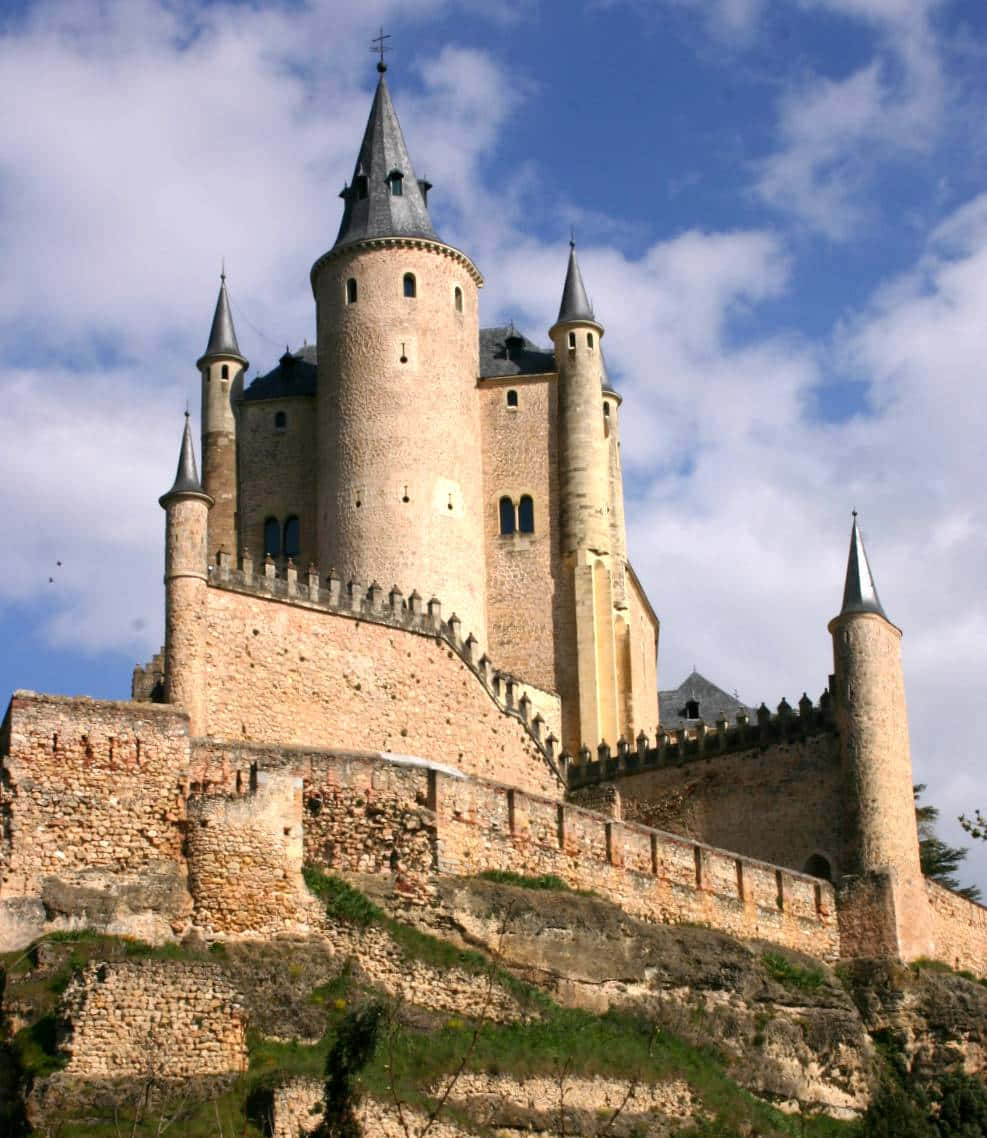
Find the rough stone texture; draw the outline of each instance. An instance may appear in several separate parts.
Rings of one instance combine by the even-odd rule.
[[[236,548],[237,504],[237,468],[236,425],[233,404],[242,390],[244,378],[242,361],[227,357],[225,361],[217,358],[203,365],[201,386],[202,432],[202,487],[214,502],[208,521],[208,562],[214,565],[219,548],[233,552]]]
[[[69,984],[59,1012],[67,1027],[60,1049],[68,1057],[65,1078],[83,1077],[97,1079],[123,1077],[173,1079],[208,1076],[245,1070],[247,1061],[246,1026],[237,994],[216,966],[204,963],[143,961],[91,964]]]
[[[199,495],[188,494],[169,501],[166,510],[165,591],[165,701],[187,711],[192,735],[203,734],[206,728],[205,671],[205,645],[207,618],[207,528],[209,500]]]
[[[924,881],[928,896],[936,958],[949,964],[957,970],[968,970],[979,976],[987,974],[987,908],[950,891],[929,878]]]
[[[434,592],[484,643],[486,624],[486,583],[480,415],[475,387],[478,367],[477,273],[464,256],[437,242],[391,241],[355,245],[320,261],[313,272],[318,342],[318,422],[319,564],[336,568],[343,578],[398,586],[407,594],[416,587],[426,598]],[[405,297],[402,280],[409,271],[416,279],[416,296]],[[346,280],[357,280],[357,302],[346,303]],[[455,305],[455,288],[461,289],[462,305]]]
[[[380,750],[425,756],[472,774],[493,776],[545,794],[557,794],[558,782],[527,732],[518,720],[504,715],[474,673],[451,648],[431,636],[214,587],[208,590],[207,673],[208,735],[218,739]]]
[[[3,778],[0,782],[0,816],[3,824],[0,845],[1,896],[5,905],[13,899],[42,896],[52,912],[82,922],[107,925],[126,912],[155,911],[165,923],[182,919],[188,908],[182,856],[185,778],[188,760],[188,717],[172,707],[99,701],[17,692],[8,710],[0,752],[3,756]],[[0,941],[6,942],[9,931],[0,925]]]
[[[258,566],[264,559],[264,522],[269,517],[276,518],[283,530],[286,520],[293,516],[299,519],[300,550],[294,561],[303,570],[312,562],[318,562],[315,470],[316,466],[316,409],[313,397],[301,397],[242,402],[239,406],[238,450],[240,470],[239,513],[239,545],[226,546],[231,553],[248,552]],[[275,416],[279,413],[286,415],[284,429],[276,429]]]
[[[830,863],[833,881],[839,877],[845,865],[842,803],[843,785],[838,738],[832,734],[820,734],[806,739],[705,758],[621,776],[618,783],[623,818],[664,829],[757,859],[804,871],[810,856],[821,855]]]

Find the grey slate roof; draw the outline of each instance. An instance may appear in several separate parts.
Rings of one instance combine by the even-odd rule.
[[[305,346],[293,353],[287,350],[275,368],[264,375],[254,379],[243,395],[243,401],[255,401],[300,396],[315,396],[317,387],[317,350],[314,344]]]
[[[730,695],[694,670],[676,689],[659,691],[659,720],[662,728],[671,730],[696,723],[698,718],[710,725],[725,717],[732,725],[740,713],[754,714],[750,709],[734,696]],[[686,713],[689,700],[695,700],[698,704],[698,717],[689,717]]]
[[[846,577],[841,614],[864,612],[873,612],[888,620],[878,596],[875,583],[872,575],[857,518],[854,510]]]
[[[420,184],[416,178],[397,116],[395,112],[384,76],[381,72],[351,183],[340,194],[346,205],[334,248],[369,237],[408,236],[438,239],[431,223],[426,203],[427,183]],[[395,172],[401,175],[401,195],[393,195],[388,179]]]
[[[200,363],[214,356],[232,356],[246,362],[239,349],[227,292],[224,272],[221,276],[221,284],[215,310],[206,351],[200,359]]]
[[[173,496],[185,494],[196,494],[206,497],[199,479],[195,457],[189,417],[187,410],[185,416],[185,423],[176,475],[173,486],[158,500],[164,507]]]
[[[539,347],[515,331],[511,325],[480,329],[479,336],[479,377],[489,377],[551,373],[557,371],[553,349]]]
[[[570,252],[564,288],[557,323],[572,321],[595,321],[594,313],[586,292],[576,256],[574,242],[570,242]]]

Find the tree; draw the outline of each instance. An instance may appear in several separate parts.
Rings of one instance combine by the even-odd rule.
[[[328,1053],[325,1066],[325,1108],[322,1120],[313,1134],[313,1138],[360,1138],[362,1132],[356,1117],[356,1110],[360,1097],[357,1081],[360,1073],[372,1058],[376,1049],[385,1010],[381,1004],[373,1003],[348,1014],[338,1026],[334,1043]]]
[[[964,847],[951,847],[939,838],[934,828],[941,811],[933,805],[920,803],[919,799],[927,787],[924,783],[913,786],[916,818],[919,839],[920,859],[923,874],[962,896],[973,901],[979,901],[981,896],[979,886],[961,886],[955,874],[960,864],[967,856],[968,850]]]
[[[978,808],[971,819],[965,815],[960,815],[959,820],[964,830],[972,837],[979,840],[987,841],[987,818]]]

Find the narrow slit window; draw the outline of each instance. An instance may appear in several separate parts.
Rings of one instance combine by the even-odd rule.
[[[285,411],[277,411],[274,417],[274,424],[276,432],[283,432],[286,430],[287,422],[287,417]]]
[[[403,278],[403,295],[407,298],[416,298],[416,279],[413,273],[406,273]]]
[[[568,346],[570,350],[575,350],[576,346],[576,332],[568,332]]]
[[[280,524],[276,518],[267,518],[264,524],[264,551],[266,556],[279,557],[281,550],[281,531]]]
[[[518,528],[520,533],[527,533],[529,534],[534,532],[534,516],[533,501],[532,497],[528,495],[524,495],[520,499],[518,507]]]
[[[454,291],[454,298],[455,308],[457,312],[463,312],[463,296],[462,289],[457,285]]]
[[[506,402],[508,407],[517,408],[518,406],[518,392],[514,389],[510,389],[507,393]]]
[[[297,558],[300,552],[300,524],[297,516],[291,516],[286,521],[284,526],[283,541],[283,549],[285,556],[293,558]]]
[[[221,366],[221,378],[225,380],[229,378],[229,367],[226,363]]]
[[[503,535],[509,535],[514,533],[515,529],[515,516],[514,503],[510,497],[505,496],[500,499],[499,505],[500,533]]]
[[[356,278],[349,278],[346,283],[346,298],[347,304],[351,304],[356,303],[358,295],[358,290]]]
[[[591,351],[594,347],[594,336],[592,332],[587,332],[587,346]]]
[[[604,402],[603,407],[604,416],[609,418],[610,414],[610,406],[609,402]]]

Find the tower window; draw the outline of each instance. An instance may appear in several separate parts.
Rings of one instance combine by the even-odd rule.
[[[699,719],[699,702],[693,699],[686,702],[686,718],[693,719]]]
[[[506,400],[507,406],[509,407],[518,408],[518,392],[514,389],[510,389],[507,393]]]
[[[285,411],[279,411],[275,413],[274,420],[274,426],[276,431],[283,432],[286,430],[287,422],[287,417]]]
[[[279,522],[276,518],[270,517],[265,520],[264,527],[264,550],[265,556],[269,555],[273,557],[279,556],[281,551],[281,530]]]
[[[225,380],[229,378],[229,368],[227,364],[223,364],[221,367],[221,378]]]
[[[403,176],[400,171],[394,170],[388,176],[388,185],[392,196],[403,196]]]
[[[463,312],[463,296],[462,289],[457,285],[454,290],[454,298],[455,308],[457,312]]]
[[[533,499],[528,495],[523,495],[520,499],[518,507],[518,528],[520,533],[534,533],[534,518]]]
[[[570,350],[575,350],[576,346],[576,336],[575,332],[568,332],[568,346]]]
[[[587,332],[587,346],[591,351],[594,346],[594,336],[592,332]]]
[[[358,292],[356,278],[349,278],[346,283],[346,300],[347,304],[351,304],[356,303]]]
[[[403,295],[407,298],[412,298],[416,297],[416,279],[413,273],[406,273],[403,278]]]
[[[361,174],[356,177],[355,182],[356,195],[358,200],[362,200],[368,198],[368,179],[366,175]]]
[[[514,533],[515,529],[515,518],[514,503],[510,497],[505,496],[500,499],[499,506],[500,532],[503,535],[509,535]]]
[[[296,558],[300,552],[300,526],[299,519],[295,516],[291,516],[285,521],[283,536],[283,552],[287,557]]]
[[[610,403],[605,401],[603,405],[603,411],[605,418],[610,416]]]

